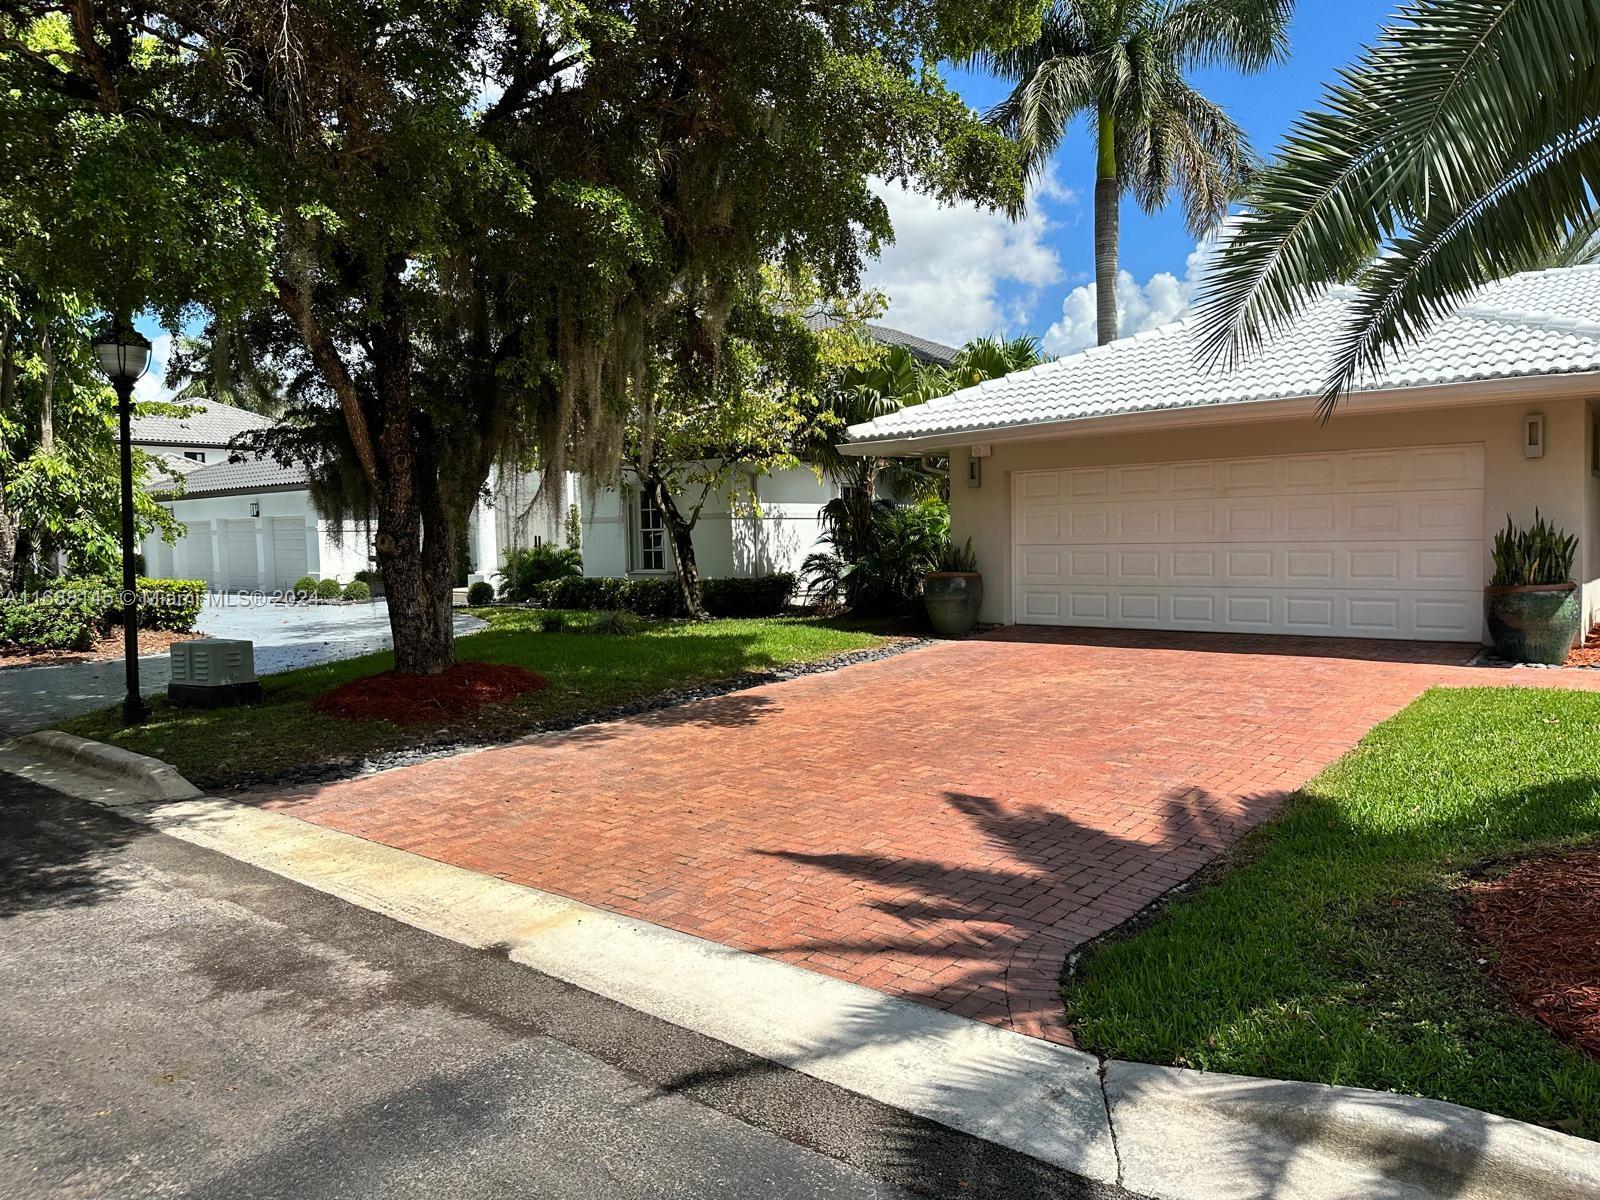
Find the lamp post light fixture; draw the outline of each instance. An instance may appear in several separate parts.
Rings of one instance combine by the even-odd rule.
[[[138,640],[139,626],[131,439],[131,415],[134,384],[150,369],[152,343],[137,332],[126,319],[119,318],[109,322],[95,339],[94,350],[100,365],[117,395],[120,432],[122,585],[121,598],[124,628],[126,694],[123,705],[124,725],[140,724],[150,713],[140,694]]]

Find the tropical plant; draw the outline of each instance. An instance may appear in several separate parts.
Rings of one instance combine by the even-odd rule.
[[[625,610],[614,610],[603,613],[585,628],[585,632],[596,635],[607,636],[626,636],[635,633],[639,626],[639,619],[633,614]]]
[[[1087,114],[1096,134],[1095,247],[1098,337],[1101,345],[1118,337],[1117,283],[1120,200],[1128,192],[1148,212],[1164,207],[1174,190],[1182,195],[1191,232],[1198,238],[1215,228],[1252,167],[1252,153],[1245,135],[1221,107],[1198,92],[1184,76],[1192,68],[1226,64],[1247,73],[1261,70],[1286,56],[1293,0],[1055,0],[1045,12],[1041,34],[1032,44],[981,54],[977,61],[1016,86],[988,117],[1018,142],[1030,172],[1041,173],[1075,119]]]
[[[1376,371],[1396,349],[1418,338],[1483,284],[1586,245],[1594,229],[1596,185],[1600,183],[1600,0],[1415,0],[1392,19],[1378,42],[1327,91],[1320,106],[1299,118],[1278,161],[1252,179],[1245,204],[1207,271],[1199,307],[1202,353],[1212,361],[1252,353],[1333,284],[1352,284],[1355,289],[1321,397],[1324,417],[1363,372]]]
[[[557,579],[582,576],[582,554],[572,548],[544,544],[513,550],[507,553],[502,564],[501,597],[518,602],[527,602],[533,598],[533,591],[536,586]]]
[[[824,509],[824,531],[819,541],[830,548],[809,554],[802,567],[808,602],[830,608],[842,607],[863,615],[905,613],[920,596],[924,577],[934,569],[948,541],[948,508],[942,501],[930,500],[903,506],[886,500],[874,503],[865,538],[859,542],[847,509],[831,506]]]
[[[549,633],[558,633],[563,632],[566,626],[566,619],[564,614],[559,612],[550,612],[542,615],[539,620],[539,626],[542,632]]]
[[[1570,582],[1578,539],[1546,521],[1536,509],[1533,524],[1519,530],[1508,514],[1507,527],[1496,534],[1491,554],[1495,568],[1490,587],[1515,587],[1560,584]]]
[[[948,538],[935,559],[934,571],[941,573],[969,574],[978,572],[977,558],[969,537],[963,545],[957,545]]]
[[[933,373],[942,391],[953,392],[1039,365],[1046,360],[1040,339],[1029,334],[1008,339],[996,337],[982,337],[971,339],[961,347],[950,365]]]

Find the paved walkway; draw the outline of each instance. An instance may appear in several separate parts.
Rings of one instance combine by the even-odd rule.
[[[1600,687],[1600,674],[1466,669],[1470,646],[1079,631],[1012,630],[641,716],[260,801],[330,827],[726,943],[1043,1038],[1066,1041],[1056,978],[1070,948],[1119,924],[1217,856],[1365,733],[1434,684]]]
[[[259,675],[387,650],[391,644],[387,605],[380,601],[345,605],[294,606],[215,594],[208,597],[197,627],[209,637],[248,639],[255,643],[255,664]],[[51,726],[65,719],[119,702],[125,693],[123,662],[119,659],[0,670],[0,739]],[[164,693],[170,677],[170,660],[166,652],[141,658],[141,689],[147,694]],[[455,627],[458,635],[483,628],[481,620],[458,614]]]

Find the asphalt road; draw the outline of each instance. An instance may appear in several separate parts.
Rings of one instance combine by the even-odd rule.
[[[1074,1197],[1102,1200],[1128,1196],[896,1111],[563,984],[487,952],[463,948],[0,772],[0,1194],[11,1200],[63,1197],[321,1198],[590,1197]]]
[[[290,605],[270,603],[259,597],[209,595],[197,626],[210,637],[252,640],[257,674],[283,671],[388,649],[391,644],[387,606],[381,601],[344,605]],[[125,695],[124,664],[118,660],[0,669],[0,739],[46,727],[65,719],[117,703]],[[147,694],[164,694],[170,675],[170,660],[165,652],[141,658],[141,689]],[[458,636],[483,628],[482,620],[458,613],[454,630]]]

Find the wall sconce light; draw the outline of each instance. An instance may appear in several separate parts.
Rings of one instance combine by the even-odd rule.
[[[970,449],[968,462],[967,485],[971,488],[980,488],[982,484],[982,460],[990,456],[992,452],[991,448],[988,444],[973,445]]]
[[[250,507],[250,516],[253,518],[260,518],[260,502],[251,502]]]
[[[1545,452],[1545,421],[1543,413],[1529,413],[1524,417],[1523,430],[1523,452],[1526,459],[1538,459],[1543,457]]]

